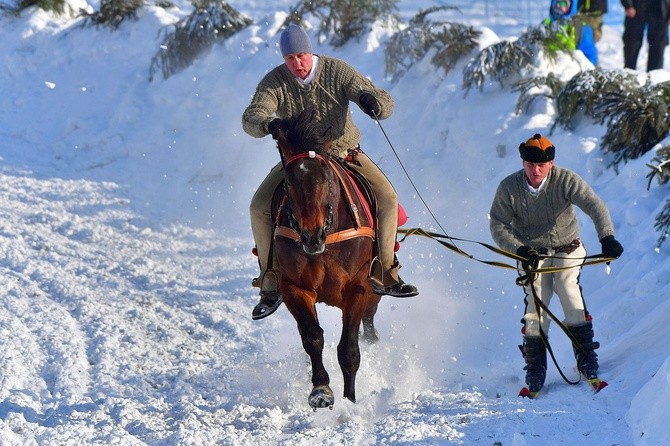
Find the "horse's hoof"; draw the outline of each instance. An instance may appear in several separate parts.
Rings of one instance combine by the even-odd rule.
[[[328,385],[321,385],[314,388],[310,395],[308,400],[309,404],[315,411],[319,408],[325,408],[327,407],[331,409],[333,408],[334,400],[334,395],[332,391]]]
[[[363,341],[364,341],[369,344],[374,344],[378,342],[380,340],[379,333],[375,328],[365,328],[363,332],[363,336],[362,337]]]

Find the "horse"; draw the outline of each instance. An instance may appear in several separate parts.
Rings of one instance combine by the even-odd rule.
[[[330,129],[323,131],[315,121],[314,109],[308,109],[295,116],[281,120],[276,137],[284,169],[283,195],[278,193],[273,206],[276,223],[274,236],[275,254],[278,265],[279,289],[287,309],[295,319],[304,349],[311,360],[313,388],[307,401],[315,411],[319,408],[333,408],[335,398],[330,387],[330,377],[323,364],[324,332],[319,322],[315,303],[324,303],[342,310],[342,330],[337,350],[338,361],[343,375],[344,387],[343,397],[356,402],[355,382],[360,363],[359,334],[362,326],[362,339],[372,344],[380,339],[374,325],[374,318],[381,296],[374,294],[368,280],[373,249],[374,225],[370,212],[359,212],[367,207],[349,180],[341,161],[328,154],[332,140]]]

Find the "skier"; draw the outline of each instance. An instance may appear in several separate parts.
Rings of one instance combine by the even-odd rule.
[[[526,381],[530,395],[523,395],[534,397],[544,385],[547,365],[546,342],[550,320],[536,300],[547,308],[554,292],[558,295],[564,314],[564,324],[574,339],[573,346],[579,372],[588,380],[597,379],[598,363],[596,352],[599,343],[593,341],[594,334],[591,316],[587,311],[579,280],[581,265],[586,255],[585,247],[580,239],[579,226],[573,204],[577,206],[593,220],[602,248],[602,255],[617,259],[623,252],[623,246],[614,238],[614,229],[609,212],[605,204],[585,181],[574,172],[554,165],[555,147],[544,135],[536,134],[519,146],[523,168],[505,178],[498,187],[490,211],[490,231],[495,242],[502,248],[523,258],[519,263],[526,272],[545,267],[566,268],[551,274],[528,274],[529,278],[524,286],[525,298],[525,309],[522,321],[523,344],[520,348],[525,359]]]

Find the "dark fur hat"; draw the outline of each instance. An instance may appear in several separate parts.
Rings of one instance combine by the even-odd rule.
[[[555,155],[555,147],[549,140],[549,139],[539,134],[536,134],[525,142],[520,144],[519,149],[521,158],[526,161],[533,163],[544,163],[553,160]]]

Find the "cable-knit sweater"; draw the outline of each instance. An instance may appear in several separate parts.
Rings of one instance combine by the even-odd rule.
[[[552,248],[566,245],[579,237],[579,226],[573,204],[577,206],[593,220],[599,240],[608,235],[614,235],[614,230],[609,211],[605,204],[579,175],[567,169],[553,166],[543,186],[536,195],[527,190],[524,170],[518,171],[505,178],[499,185],[490,210],[490,231],[495,242],[503,249],[514,253],[519,246],[523,245],[539,248]]]
[[[360,143],[361,135],[360,130],[354,125],[349,108],[350,100],[360,106],[359,99],[361,93],[368,92],[376,98],[380,106],[379,118],[384,119],[391,115],[394,103],[388,92],[374,86],[372,82],[344,61],[326,56],[319,56],[314,78],[308,86],[300,84],[285,64],[280,65],[269,72],[260,82],[250,104],[244,112],[242,118],[243,129],[251,136],[262,137],[268,134],[268,125],[275,117],[286,118],[297,115],[310,104],[316,108],[318,121],[322,123],[324,129],[331,128],[333,139],[330,153],[342,157],[346,156],[348,150],[354,148]]]

